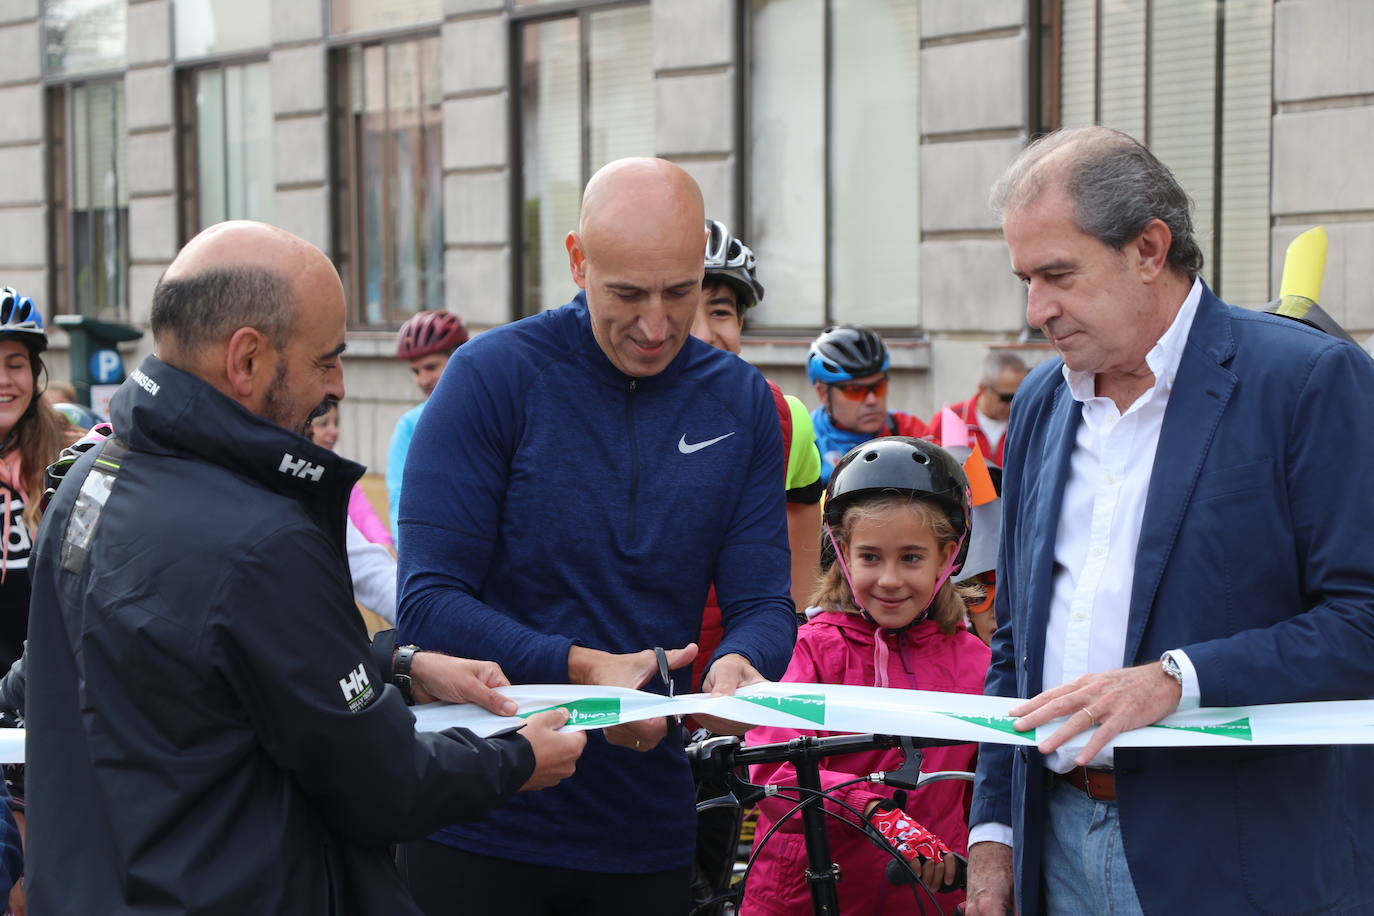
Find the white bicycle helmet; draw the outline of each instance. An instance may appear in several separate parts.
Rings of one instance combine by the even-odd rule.
[[[727,282],[736,292],[742,313],[762,300],[764,296],[764,288],[756,277],[756,258],[751,249],[733,236],[721,221],[707,219],[706,224],[708,232],[705,265],[705,282]]]

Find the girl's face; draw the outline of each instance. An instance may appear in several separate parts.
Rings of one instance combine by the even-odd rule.
[[[2,340],[0,344],[0,438],[8,435],[24,414],[33,398],[34,390],[34,381],[29,349],[24,343],[16,340]]]
[[[934,534],[916,510],[898,506],[879,516],[857,519],[853,525],[844,551],[857,601],[882,628],[899,628],[914,621],[929,605],[938,579],[958,548],[952,541],[939,545]]]
[[[332,451],[335,447],[339,434],[338,418],[339,414],[337,408],[332,408],[324,414],[311,421],[311,438],[314,443]]]

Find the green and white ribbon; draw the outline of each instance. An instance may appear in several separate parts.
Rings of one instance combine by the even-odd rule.
[[[693,693],[672,698],[624,688],[568,685],[528,685],[503,688],[500,692],[518,703],[516,718],[495,715],[475,705],[436,703],[413,707],[419,732],[462,726],[485,738],[520,727],[524,718],[544,710],[566,708],[572,716],[566,728],[586,730],[672,715],[708,715],[758,726],[773,726],[810,731],[874,733],[1028,746],[1053,733],[1062,720],[1052,721],[1031,732],[1017,732],[1007,711],[1020,700],[953,693],[840,685],[762,682],[742,689],[729,698]],[[1120,734],[1108,744],[1112,747],[1168,747],[1374,744],[1374,700],[1350,700],[1222,708],[1201,708],[1173,714],[1156,724]],[[0,763],[24,762],[24,729],[0,729]],[[1093,728],[1064,745],[1071,749],[1086,745]]]
[[[548,709],[567,708],[572,716],[566,728],[593,729],[669,715],[703,714],[753,725],[816,731],[887,734],[1029,746],[1052,734],[1063,720],[1052,721],[1031,732],[1018,732],[1008,711],[1021,700],[954,693],[841,685],[762,682],[742,689],[730,698],[693,694],[670,698],[629,689],[567,685],[534,685],[505,688],[500,691],[518,703],[520,718]],[[1167,747],[1374,744],[1374,699],[1222,708],[1201,708],[1173,714],[1156,724],[1120,734],[1108,744],[1112,747]],[[458,726],[487,737],[519,726],[511,718],[497,716],[475,706],[437,703],[414,708],[418,730],[429,731]],[[1090,729],[1068,742],[1067,748],[1083,747],[1095,729]]]

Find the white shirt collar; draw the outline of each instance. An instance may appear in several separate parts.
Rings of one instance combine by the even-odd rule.
[[[1146,355],[1146,363],[1156,378],[1153,390],[1171,389],[1200,302],[1202,283],[1199,277],[1193,283],[1172,323]],[[1072,370],[1065,364],[1061,369],[1072,396],[1079,402],[1085,402],[1096,397],[1094,372]]]

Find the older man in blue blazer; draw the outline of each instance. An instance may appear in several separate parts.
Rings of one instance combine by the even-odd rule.
[[[1027,322],[1042,329],[1061,357],[1036,368],[1017,393],[1007,435],[997,631],[987,693],[1031,699],[1013,710],[1026,729],[1064,715],[1068,720],[1037,748],[983,747],[971,815],[970,915],[1003,914],[1015,895],[1020,914],[1363,913],[1374,911],[1374,748],[1344,747],[1102,750],[1112,735],[1157,721],[1179,708],[1358,698],[1374,696],[1374,489],[1364,475],[1374,452],[1374,363],[1357,348],[1286,319],[1227,306],[1201,282],[1202,254],[1193,239],[1188,196],[1150,152],[1123,134],[1101,127],[1054,133],[1025,150],[994,189],[1014,271],[1028,286]],[[1065,749],[1068,738],[1098,726],[1085,748]]]

